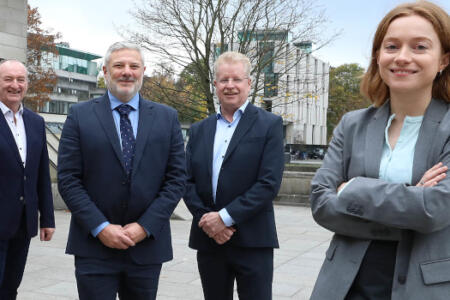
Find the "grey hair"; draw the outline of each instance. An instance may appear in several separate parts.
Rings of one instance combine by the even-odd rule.
[[[217,76],[218,67],[222,64],[225,63],[242,63],[244,67],[245,71],[247,77],[250,77],[251,65],[249,58],[245,55],[241,53],[233,51],[229,51],[221,54],[217,59],[214,64],[214,78],[218,77]]]
[[[7,59],[5,60],[1,60],[0,62],[0,66],[6,63],[12,62],[16,62],[21,64],[24,68],[26,72],[26,78],[28,82],[28,73],[29,73],[27,68],[24,63],[19,60],[15,59]]]
[[[144,65],[144,55],[142,49],[137,45],[133,43],[129,42],[114,42],[108,49],[105,55],[104,60],[104,66],[107,66],[109,62],[111,54],[116,51],[118,51],[124,49],[128,49],[135,50],[140,54],[142,65]]]

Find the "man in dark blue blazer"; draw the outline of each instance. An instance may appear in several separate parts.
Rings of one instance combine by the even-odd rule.
[[[0,167],[0,300],[16,299],[18,288],[22,279],[31,237],[37,236],[38,218],[40,222],[40,240],[49,241],[52,237],[55,225],[49,170],[49,162],[47,150],[45,127],[43,118],[29,110],[23,107],[22,101],[26,93],[28,85],[27,70],[21,62],[14,60],[8,60],[0,63],[0,156],[1,160]]]
[[[189,246],[198,250],[197,259],[205,300],[228,300],[233,298],[233,287],[236,278],[239,299],[258,300],[272,299],[273,261],[273,248],[278,248],[278,243],[274,217],[273,200],[277,194],[281,183],[284,164],[283,151],[283,135],[282,118],[252,105],[247,99],[251,88],[250,71],[250,62],[244,55],[234,52],[226,52],[217,59],[215,66],[215,86],[220,105],[220,112],[196,124],[191,127],[187,149],[187,164],[188,180],[184,200],[193,216]]]
[[[107,50],[103,69],[108,90],[105,96],[72,106],[63,129],[59,149],[58,175],[60,192],[72,214],[69,236],[66,252],[75,256],[76,279],[80,299],[115,299],[118,292],[120,299],[155,299],[160,271],[162,263],[172,259],[172,250],[169,218],[184,192],[185,182],[185,168],[184,145],[176,110],[144,99],[139,94],[145,69],[143,56],[139,47],[129,43],[115,43]]]

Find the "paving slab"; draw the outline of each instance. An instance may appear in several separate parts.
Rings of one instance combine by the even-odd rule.
[[[280,249],[276,249],[274,253],[274,267],[273,300],[285,300],[289,299],[302,300],[309,299],[313,286],[321,265],[332,234],[316,224],[312,218],[309,208],[303,207],[281,206],[275,205],[275,213],[280,243]],[[73,257],[65,254],[65,248],[70,220],[70,211],[59,210],[55,212],[57,228],[53,240],[49,242],[41,242],[38,238],[34,238],[31,243],[28,259],[22,284],[19,290],[18,300],[78,300],[74,270]],[[161,273],[157,300],[196,300],[203,299],[201,285],[196,262],[196,252],[187,246],[191,219],[183,202],[176,210],[180,218],[171,220],[172,235],[174,252],[174,259],[163,265]],[[236,291],[234,299],[238,299]]]

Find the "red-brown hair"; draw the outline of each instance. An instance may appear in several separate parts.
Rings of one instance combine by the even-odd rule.
[[[442,50],[442,54],[446,54],[450,53],[450,24],[449,15],[441,8],[435,4],[428,1],[416,1],[418,2],[401,4],[393,9],[383,18],[378,27],[374,37],[371,56],[371,61],[368,70],[363,76],[360,89],[362,94],[372,101],[375,107],[381,106],[390,96],[389,88],[383,81],[379,74],[379,68],[377,62],[378,53],[389,26],[394,20],[400,17],[415,15],[422,17],[431,23],[440,41]],[[450,69],[447,65],[441,73],[437,75],[433,83],[432,93],[432,97],[444,100],[450,102]]]

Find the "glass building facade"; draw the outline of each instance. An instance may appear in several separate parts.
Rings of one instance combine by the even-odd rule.
[[[91,98],[91,92],[97,88],[97,84],[98,66],[96,60],[102,57],[88,52],[72,49],[66,44],[62,43],[57,45],[58,55],[54,55],[51,53],[47,53],[50,64],[49,66],[54,70],[58,78],[57,84],[51,96],[51,101],[47,102],[42,108],[40,112],[46,113],[67,114],[71,105],[81,101],[85,101]]]
[[[91,61],[102,57],[97,55],[86,52],[76,50],[66,47],[62,44],[57,46],[59,55],[53,58],[53,64],[52,66],[54,70],[61,70],[80,74],[84,74],[97,77],[98,73],[97,64],[98,63]]]

